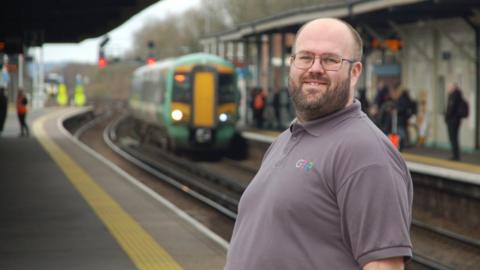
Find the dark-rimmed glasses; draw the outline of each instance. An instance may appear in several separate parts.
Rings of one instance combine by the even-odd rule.
[[[316,55],[312,53],[304,52],[299,52],[291,56],[293,61],[292,61],[294,66],[300,69],[309,69],[313,64],[316,58],[318,57],[322,66],[324,70],[331,71],[337,71],[341,69],[343,61],[346,61],[352,64],[359,61],[352,59],[345,59],[338,55],[329,53],[325,53],[320,55]]]

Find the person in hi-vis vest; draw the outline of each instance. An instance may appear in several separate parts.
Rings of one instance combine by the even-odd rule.
[[[23,90],[19,89],[16,102],[17,113],[19,121],[20,127],[20,136],[29,136],[29,130],[28,126],[26,122],[26,117],[28,110],[27,106],[28,102]]]

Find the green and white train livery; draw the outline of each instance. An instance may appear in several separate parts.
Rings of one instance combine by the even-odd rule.
[[[203,150],[214,151],[227,149],[236,131],[236,122],[238,118],[237,102],[238,96],[238,91],[236,87],[234,66],[229,62],[218,56],[202,53],[188,55],[175,59],[167,60],[138,68],[133,75],[132,86],[129,101],[129,107],[131,114],[138,124],[138,131],[142,130],[143,136],[171,149],[180,150]]]

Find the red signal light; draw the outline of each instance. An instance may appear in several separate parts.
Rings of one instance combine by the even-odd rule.
[[[156,61],[155,60],[153,57],[148,57],[147,59],[147,63],[148,65],[152,65],[155,64]]]
[[[105,68],[107,65],[108,64],[106,59],[104,57],[100,57],[102,58],[99,58],[98,63],[98,67],[101,68]]]

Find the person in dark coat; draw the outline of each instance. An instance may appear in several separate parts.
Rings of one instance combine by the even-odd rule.
[[[3,129],[7,113],[8,101],[8,100],[5,94],[5,89],[2,87],[0,87],[0,136],[3,131]]]
[[[393,114],[395,111],[395,104],[394,100],[390,97],[387,98],[382,104],[382,105],[379,110],[378,115],[378,120],[377,124],[380,129],[387,135],[393,132]]]
[[[397,130],[400,137],[400,150],[403,150],[409,144],[408,137],[408,121],[412,115],[416,114],[416,103],[410,97],[408,89],[404,89],[401,87],[399,87],[396,94],[395,106],[397,113]]]
[[[373,108],[371,113],[374,121],[377,125],[377,126],[381,127],[385,124],[381,122],[386,120],[381,117],[385,116],[383,109],[385,109],[390,104],[383,104],[388,102],[391,101],[391,96],[389,87],[384,83],[380,81],[377,88],[377,92],[373,102]]]
[[[460,160],[459,137],[459,132],[461,121],[461,116],[459,111],[463,97],[460,89],[456,83],[451,83],[447,89],[448,93],[447,107],[446,110],[445,119],[447,126],[449,139],[450,141],[452,153],[451,160]]]
[[[366,93],[366,89],[364,88],[360,88],[358,91],[359,96],[358,97],[359,102],[360,100],[361,106],[361,110],[366,114],[369,116],[370,114],[369,110],[370,108],[370,103],[368,100]]]

